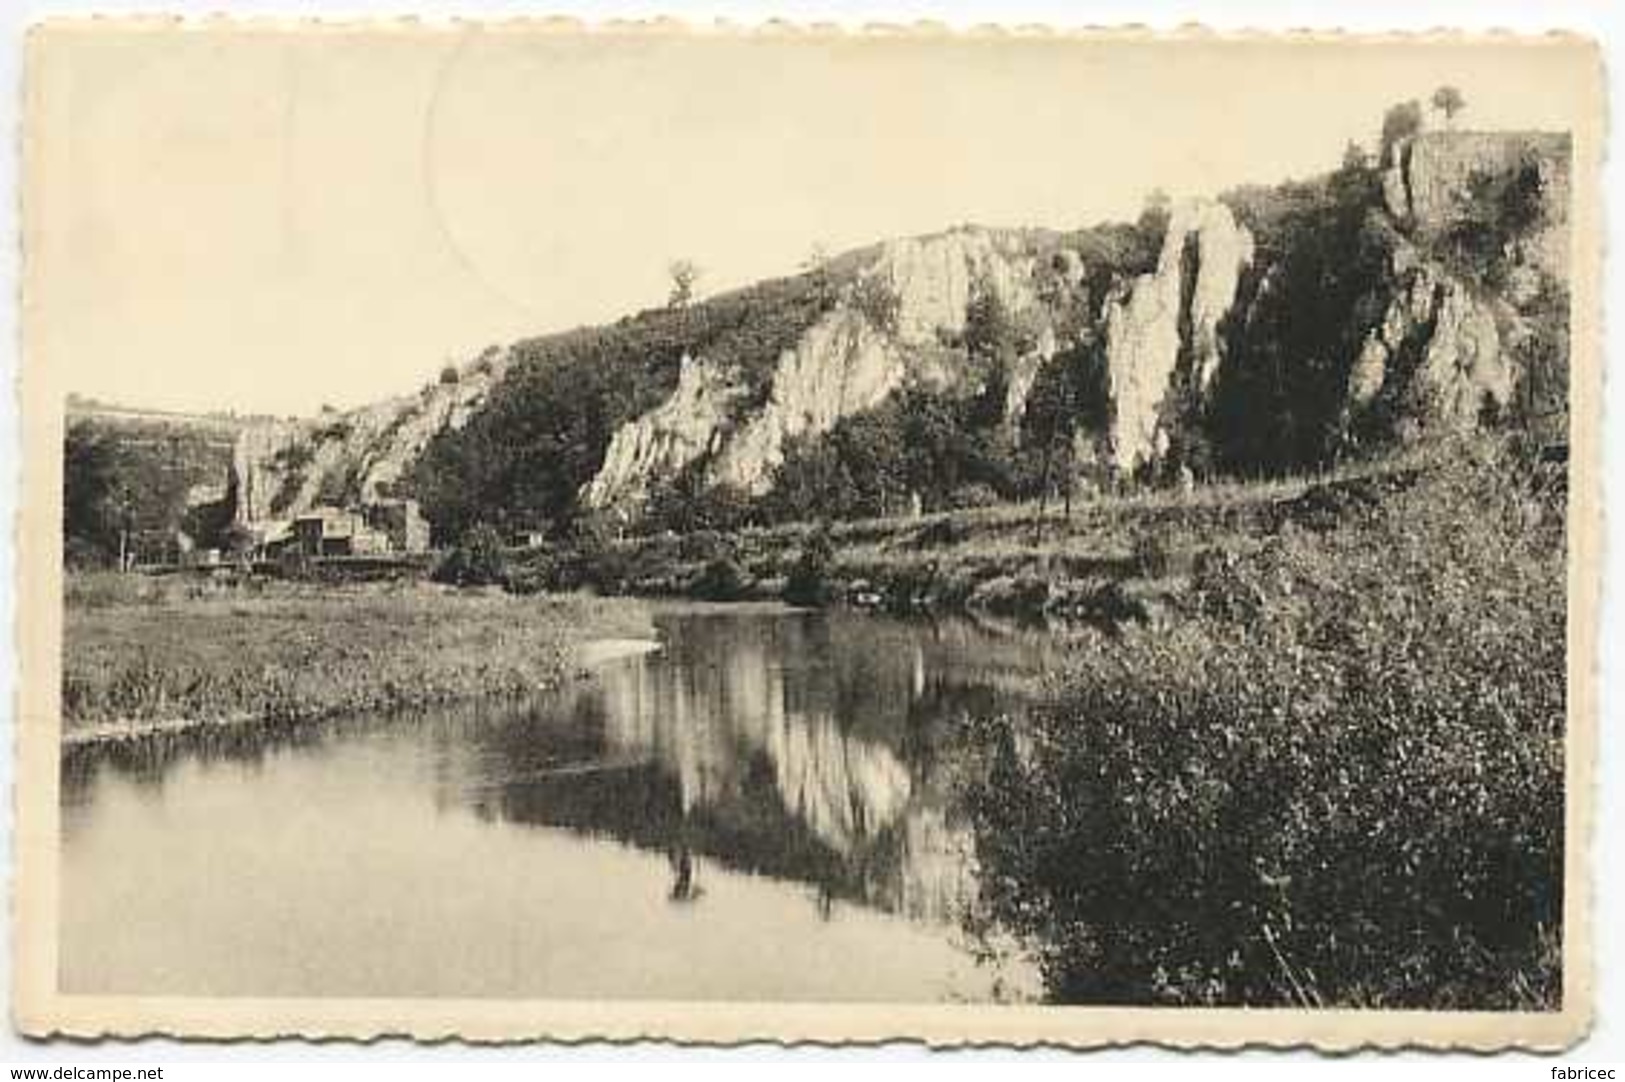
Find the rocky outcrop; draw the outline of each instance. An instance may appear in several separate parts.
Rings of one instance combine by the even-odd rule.
[[[1348,377],[1347,406],[1356,424],[1379,403],[1385,403],[1401,437],[1440,427],[1459,432],[1475,427],[1487,408],[1505,408],[1511,401],[1517,378],[1515,361],[1503,347],[1497,314],[1491,302],[1479,297],[1454,277],[1422,257],[1415,247],[1401,239],[1391,254],[1386,304],[1376,325],[1365,335]]]
[[[275,518],[277,508],[287,502],[281,494],[294,483],[289,478],[291,462],[299,453],[291,450],[309,438],[311,428],[307,422],[287,420],[267,420],[245,428],[239,435],[233,448],[230,466],[230,484],[235,496],[234,518],[239,525],[247,526]]]
[[[768,489],[774,471],[783,460],[784,446],[793,437],[827,432],[842,418],[879,405],[902,384],[907,371],[901,356],[887,336],[853,311],[839,308],[808,331],[796,348],[781,355],[774,377],[769,401],[727,444],[715,464],[713,479],[758,495]]]
[[[1036,305],[1033,277],[1034,260],[1011,235],[967,227],[927,237],[901,239],[885,242],[872,273],[898,297],[897,336],[904,344],[935,342],[940,332],[958,333],[964,330],[967,309],[976,288],[989,288],[1012,313]]]
[[[1532,376],[1540,386],[1564,381],[1566,352],[1567,321],[1552,313],[1563,306],[1569,274],[1571,171],[1571,141],[1567,135],[1547,133],[1430,132],[1397,144],[1382,179],[1387,220],[1385,277],[1368,305],[1380,314],[1362,333],[1349,374],[1345,402],[1351,427],[1363,434],[1411,440],[1429,429],[1464,431],[1512,405],[1521,382],[1531,378],[1531,367],[1553,366]],[[1465,226],[1467,239],[1493,225],[1497,250],[1462,258],[1458,233]]]
[[[1534,132],[1466,132],[1443,131],[1422,133],[1395,145],[1391,162],[1382,177],[1385,208],[1399,225],[1424,235],[1444,233],[1464,219],[1473,185],[1479,178],[1531,170],[1542,208],[1540,228],[1520,243],[1519,258],[1560,279],[1567,280],[1569,248],[1568,210],[1571,196],[1571,139],[1567,134]]]
[[[1198,395],[1207,391],[1223,359],[1217,327],[1234,303],[1242,273],[1253,259],[1252,237],[1225,206],[1216,202],[1192,201],[1173,208],[1156,269],[1118,290],[1106,305],[1107,373],[1111,412],[1109,436],[1111,465],[1124,472],[1158,460],[1166,452],[1168,435],[1163,426],[1164,403],[1181,374]]]
[[[1005,392],[1004,417],[1019,444],[1028,401],[1042,366],[1057,354],[1059,343],[1053,327],[1046,326],[1040,333],[1034,347],[1016,357],[1007,375]]]
[[[236,497],[235,520],[244,527],[292,517],[322,503],[367,502],[378,498],[400,480],[438,431],[462,426],[506,371],[510,359],[505,351],[489,350],[453,380],[433,383],[417,394],[398,397],[355,410],[310,420],[268,420],[249,425],[240,432],[232,456],[230,485]]]
[[[573,486],[586,507],[638,512],[655,484],[690,470],[753,495],[765,494],[793,441],[830,432],[842,419],[880,406],[907,385],[972,397],[997,386],[1007,434],[1019,447],[1027,402],[1047,360],[1063,355],[1065,386],[1090,398],[1076,405],[1092,430],[1077,437],[1075,461],[1106,473],[1131,473],[1179,462],[1255,459],[1273,469],[1309,463],[1340,438],[1338,420],[1364,431],[1468,426],[1540,383],[1565,404],[1570,146],[1567,136],[1443,132],[1420,135],[1397,143],[1380,179],[1381,199],[1360,170],[1271,192],[1194,201],[1173,207],[1158,251],[1152,219],[1073,234],[965,227],[886,243],[832,259],[806,277],[777,280],[751,304],[697,302],[695,321],[660,312],[631,318],[636,336],[609,326],[589,333],[623,345],[590,354],[660,372],[685,348],[676,387],[665,400],[610,433],[598,471],[586,478],[573,457],[568,474],[548,483]],[[319,503],[370,499],[402,479],[437,432],[458,428],[482,403],[508,361],[501,352],[418,395],[315,421],[256,424],[237,441],[232,485],[242,523],[285,517]],[[989,294],[1010,323],[995,350],[999,372],[967,345],[968,317]],[[1540,201],[1536,224],[1503,237],[1508,198],[1534,189]],[[639,375],[636,395],[612,387],[608,412],[621,418],[656,385]],[[1551,357],[1551,379],[1527,381],[1528,357]],[[982,399],[975,425],[991,425],[999,404]],[[1259,232],[1269,256],[1260,259],[1238,213]],[[526,408],[553,409],[537,395]],[[550,506],[570,494],[549,491]],[[595,408],[574,400],[559,409]]]
[[[1035,260],[1012,235],[967,227],[928,237],[888,241],[854,279],[881,288],[897,302],[891,325],[882,325],[852,288],[777,359],[765,404],[741,418],[734,416],[743,393],[725,373],[711,371],[703,356],[686,358],[680,384],[667,401],[616,430],[600,471],[580,491],[586,506],[635,509],[647,495],[650,484],[703,460],[713,483],[731,485],[754,495],[766,492],[792,438],[827,433],[840,419],[880,405],[912,375],[940,385],[959,377],[953,367],[940,365],[932,351],[965,331],[967,309],[976,290],[989,289],[1013,315],[1032,314],[1039,306],[1033,283]],[[1017,359],[1007,383],[1006,417],[1018,418],[1038,368],[1057,348],[1054,334],[1045,328],[1034,347]]]
[[[672,477],[692,462],[718,452],[733,404],[742,392],[722,374],[686,355],[681,358],[678,383],[670,398],[655,409],[616,430],[599,471],[581,493],[587,506],[602,507],[617,503],[643,501],[652,479]]]

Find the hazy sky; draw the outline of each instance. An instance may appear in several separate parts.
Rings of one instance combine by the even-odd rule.
[[[1501,45],[1272,46],[1208,41],[1165,45],[1038,40],[762,39],[450,32],[365,37],[354,32],[233,34],[191,31],[51,35],[36,50],[34,164],[28,258],[33,265],[31,364],[45,357],[69,389],[133,405],[302,413],[406,391],[491,343],[617,316],[664,301],[668,261],[686,256],[705,268],[702,293],[794,269],[818,243],[832,250],[963,222],[1064,227],[1133,216],[1152,187],[1181,195],[1320,172],[1335,165],[1350,138],[1372,144],[1385,106],[1450,81],[1466,94],[1460,126],[1570,128],[1575,53]]]

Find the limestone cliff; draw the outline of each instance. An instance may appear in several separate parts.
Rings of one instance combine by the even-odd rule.
[[[1110,401],[1109,460],[1120,471],[1130,471],[1159,459],[1168,447],[1163,410],[1178,377],[1183,377],[1198,396],[1207,392],[1223,358],[1217,328],[1235,301],[1241,275],[1253,259],[1253,239],[1222,204],[1196,200],[1173,209],[1156,269],[1119,289],[1106,306],[1107,376]]]
[[[963,377],[953,364],[944,362],[942,343],[964,333],[967,309],[976,290],[989,289],[1011,313],[1030,316],[1041,311],[1034,285],[1035,258],[1017,235],[965,227],[934,236],[887,241],[858,273],[832,308],[776,359],[765,403],[741,417],[735,416],[745,391],[729,373],[712,370],[704,356],[685,358],[682,377],[669,399],[615,431],[599,473],[581,489],[586,506],[636,508],[652,483],[703,460],[710,482],[729,484],[756,496],[768,490],[789,439],[827,432],[843,418],[880,405],[912,376],[941,386]],[[1008,379],[1007,416],[1018,417],[1038,364],[1056,352],[1055,335],[1046,326],[1031,348],[1018,358]],[[869,310],[875,287],[896,302],[889,318]]]
[[[1519,242],[1518,258],[1560,278],[1567,278],[1569,258],[1569,207],[1571,196],[1571,140],[1567,134],[1445,131],[1420,134],[1396,145],[1382,179],[1385,208],[1399,225],[1423,235],[1440,235],[1461,222],[1468,213],[1473,186],[1483,178],[1529,171],[1526,181],[1538,189],[1543,212],[1541,226]]]
[[[1016,235],[988,230],[965,228],[927,237],[898,239],[885,244],[871,272],[898,297],[897,337],[905,343],[935,342],[940,332],[959,333],[965,329],[966,313],[975,289],[990,288],[1010,311],[1029,310],[1036,302],[1033,278],[1034,260]]]
[[[1512,356],[1503,348],[1494,302],[1474,295],[1467,285],[1422,257],[1414,246],[1401,240],[1391,254],[1388,279],[1382,291],[1389,298],[1376,325],[1366,334],[1349,375],[1348,406],[1355,419],[1381,402],[1399,422],[1398,434],[1408,438],[1435,426],[1457,431],[1475,427],[1486,408],[1505,408],[1511,400],[1517,374]]]
[[[1461,432],[1510,407],[1521,390],[1551,377],[1537,370],[1555,351],[1567,356],[1567,341],[1551,342],[1553,335],[1566,335],[1566,318],[1553,318],[1552,308],[1565,308],[1569,265],[1570,142],[1568,136],[1534,133],[1433,132],[1398,144],[1382,177],[1386,252],[1383,274],[1369,299],[1378,316],[1363,332],[1349,374],[1345,403],[1351,423],[1381,435],[1413,440],[1432,428]],[[1487,265],[1474,267],[1460,255],[1463,230],[1482,229],[1487,212],[1503,234]]]
[[[417,394],[399,397],[357,409],[309,420],[268,420],[249,425],[240,432],[232,456],[230,485],[235,497],[235,521],[246,526],[290,518],[322,503],[345,504],[376,499],[398,481],[438,431],[461,426],[505,372],[509,361],[505,351],[490,350],[458,373],[456,379],[433,383]]]
[[[581,493],[588,506],[607,506],[618,501],[639,502],[645,497],[651,480],[672,476],[693,461],[716,452],[722,443],[723,428],[742,389],[729,382],[727,373],[718,372],[686,354],[681,358],[678,383],[670,398],[650,412],[617,430],[606,452],[602,468]]]
[[[896,346],[859,314],[841,307],[812,328],[794,350],[782,354],[775,372],[769,402],[725,445],[711,473],[716,481],[735,485],[756,495],[767,489],[774,469],[782,462],[785,443],[795,436],[829,431],[841,418],[878,405],[902,383],[906,367]]]
[[[1166,216],[1066,233],[966,227],[852,251],[804,274],[764,282],[679,309],[649,309],[608,326],[562,333],[484,356],[453,379],[388,403],[308,421],[255,423],[239,437],[231,473],[239,523],[284,518],[316,504],[370,499],[409,476],[434,493],[486,486],[445,507],[451,534],[485,517],[566,522],[577,507],[639,513],[655,485],[683,474],[759,496],[769,492],[789,447],[917,387],[976,405],[975,424],[1018,479],[1027,404],[1036,384],[1068,396],[1084,430],[1073,438],[1080,468],[1169,476],[1169,467],[1291,469],[1321,461],[1351,436],[1385,440],[1440,428],[1464,428],[1545,395],[1555,416],[1566,401],[1569,149],[1567,136],[1444,132],[1403,139],[1379,169],[1357,163],[1322,177],[1174,205]],[[501,411],[481,410],[491,389],[515,363],[523,373]],[[1003,324],[997,345],[976,347],[990,296]],[[435,461],[456,465],[433,484],[414,468],[442,434]],[[1551,376],[1532,380],[1532,366],[1544,356]],[[990,415],[1001,414],[1007,428],[990,436]],[[1019,498],[1011,479],[996,495]]]

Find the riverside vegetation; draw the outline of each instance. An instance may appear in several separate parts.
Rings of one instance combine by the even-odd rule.
[[[980,763],[965,785],[983,873],[979,927],[1011,930],[1038,953],[1052,997],[1073,1002],[1551,1010],[1561,1003],[1566,632],[1563,473],[1493,443],[1462,449],[1452,462],[1375,501],[1348,505],[1321,526],[1290,524],[1251,553],[1220,546],[1196,562],[1183,615],[1159,628],[1128,625],[1115,636],[1084,639],[1049,701],[1023,722],[992,716],[967,741]]]
[[[580,597],[519,598],[501,594],[445,591],[425,586],[340,588],[250,580],[235,587],[190,580],[87,572],[67,578],[62,690],[65,741],[117,739],[163,728],[250,722],[282,724],[359,711],[389,710],[479,695],[519,694],[554,685],[572,674],[576,645],[594,637],[648,636],[647,623],[638,605]]]

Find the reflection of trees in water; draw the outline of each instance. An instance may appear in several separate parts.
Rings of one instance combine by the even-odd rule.
[[[146,735],[138,739],[63,746],[60,762],[60,804],[65,810],[87,801],[96,781],[104,772],[146,787],[161,789],[173,765],[184,758],[204,763],[225,762],[256,769],[270,757],[286,749],[316,747],[339,736],[346,727],[341,722],[328,725],[224,725]]]
[[[605,835],[665,853],[682,844],[726,866],[812,884],[823,905],[843,897],[923,919],[948,920],[969,888],[968,838],[944,803],[938,760],[963,717],[997,707],[1000,694],[965,680],[921,643],[921,628],[862,618],[832,630],[825,617],[666,617],[668,655],[612,669],[570,704],[575,723],[542,725],[544,732],[592,733],[598,745],[580,750],[586,765],[533,773],[516,770],[498,788],[477,798],[488,814]],[[515,737],[522,745],[492,757],[519,763],[535,753],[537,728],[492,730],[487,739]]]
[[[1012,707],[1007,678],[1034,652],[955,625],[916,625],[850,614],[788,616],[731,614],[721,617],[665,615],[667,654],[611,667],[598,677],[527,702],[466,702],[402,718],[377,718],[268,731],[250,728],[175,735],[63,757],[64,805],[90,791],[98,771],[108,769],[159,786],[179,757],[253,764],[285,752],[324,754],[359,736],[418,762],[441,809],[467,808],[482,819],[551,826],[621,841],[668,856],[674,899],[698,896],[701,857],[734,869],[810,884],[814,903],[848,899],[926,920],[950,920],[971,888],[968,833],[947,802],[942,776],[953,769],[955,734],[969,718]]]

